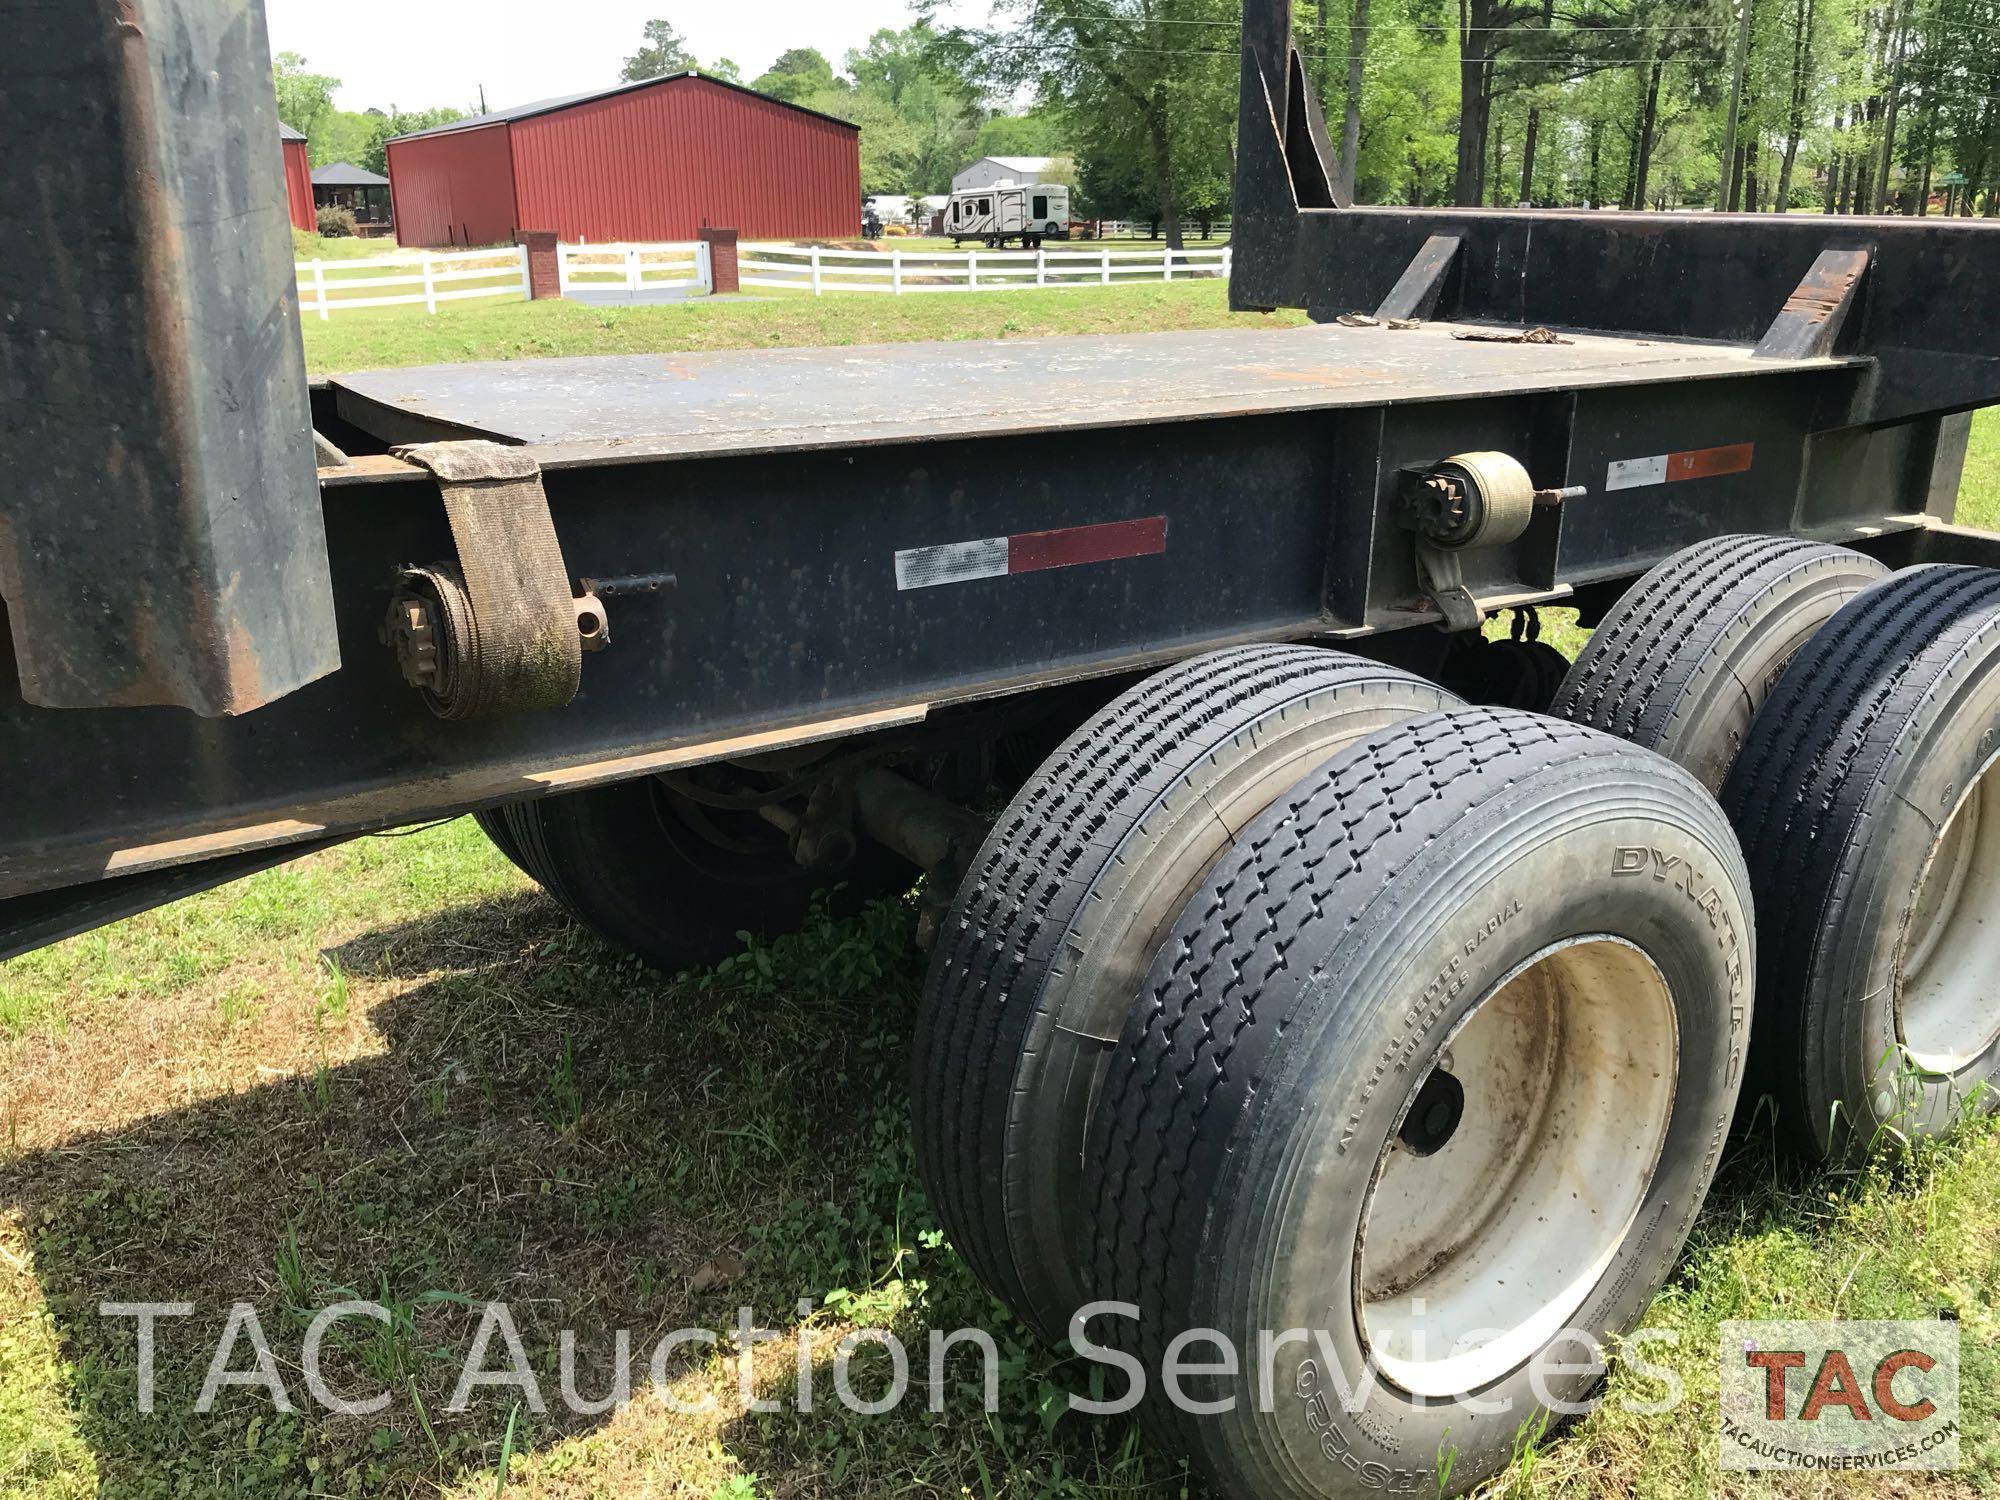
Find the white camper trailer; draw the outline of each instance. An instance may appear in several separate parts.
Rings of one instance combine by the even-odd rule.
[[[945,233],[958,244],[972,239],[996,248],[1016,239],[1031,249],[1047,239],[1066,239],[1069,214],[1069,189],[1066,185],[1041,183],[1022,184],[1005,183],[952,193],[945,219]]]

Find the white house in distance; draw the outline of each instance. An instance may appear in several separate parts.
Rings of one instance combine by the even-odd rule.
[[[955,193],[1009,184],[1031,184],[1037,182],[1052,166],[1054,158],[1043,156],[1024,157],[1008,156],[987,156],[974,162],[954,175],[952,187]]]

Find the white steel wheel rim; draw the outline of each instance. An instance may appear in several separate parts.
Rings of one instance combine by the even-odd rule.
[[[1897,1023],[1904,1050],[1919,1069],[1938,1074],[1956,1073],[1987,1051],[2000,1034],[2000,769],[1990,758],[1962,796],[1934,841],[1916,889],[1898,963]]]
[[[1647,1198],[1672,1117],[1679,1062],[1677,1021],[1668,984],[1651,958],[1625,940],[1603,935],[1576,938],[1544,950],[1507,976],[1469,1011],[1406,1100],[1403,1118],[1378,1159],[1356,1246],[1354,1300],[1362,1345],[1383,1377],[1414,1396],[1449,1398],[1471,1393],[1516,1370],[1563,1332],[1610,1266]],[[1462,1112],[1450,1129],[1438,1106],[1451,1102],[1431,1076],[1441,1068],[1463,1090]]]

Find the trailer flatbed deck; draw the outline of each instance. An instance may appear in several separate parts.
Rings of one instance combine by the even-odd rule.
[[[1402,327],[1332,325],[663,355],[599,356],[393,369],[335,376],[331,382],[342,418],[390,443],[485,438],[511,444],[578,444],[633,458],[919,441],[1010,432],[1043,432],[1306,410],[1389,406],[1492,395],[1758,376],[1857,363],[1838,357],[1774,360],[1743,344],[1554,330],[1555,343],[1499,342],[1524,330],[1442,323]]]

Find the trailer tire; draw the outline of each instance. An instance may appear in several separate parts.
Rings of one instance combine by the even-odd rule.
[[[1165,927],[1237,831],[1312,766],[1361,733],[1456,702],[1447,692],[1406,672],[1334,651],[1296,646],[1251,646],[1191,658],[1137,684],[1083,724],[1020,790],[995,826],[956,895],[931,963],[913,1053],[913,1122],[921,1180],[948,1236],[992,1291],[1048,1340],[1059,1339],[1082,1294],[1078,1246],[1083,1137],[1096,1078]]]
[[[538,871],[530,865],[527,850],[516,836],[506,805],[478,810],[473,815],[475,822],[504,857],[531,880],[546,886],[546,882]]]
[[[1885,566],[1851,549],[1782,537],[1731,535],[1707,540],[1675,554],[1641,578],[1604,619],[1570,669],[1554,699],[1553,713],[1661,752],[1693,772],[1712,792],[1720,788],[1747,735],[1757,707],[1768,695],[1789,661],[1848,599],[1888,574]]]
[[[835,908],[845,913],[870,898],[914,883],[914,872],[887,852],[866,841],[850,868],[836,875],[801,868],[774,828],[762,848],[734,852],[716,848],[697,837],[673,811],[670,792],[650,777],[486,809],[476,819],[499,849],[583,925],[668,974],[712,965],[740,948],[742,933],[768,938],[797,928],[817,891],[837,886]]]
[[[1992,1109],[2000,1067],[2000,922],[1991,920],[2000,892],[2000,571],[1938,564],[1899,572],[1850,601],[1792,662],[1760,713],[1722,797],[1738,831],[1754,884],[1763,949],[1752,1085],[1770,1095],[1782,1138],[1814,1155],[1841,1157],[1864,1155],[1887,1134],[1926,1135],[1945,1132],[1970,1108]]]
[[[1587,1396],[1597,1379],[1536,1358],[1582,1363],[1569,1329],[1599,1340],[1633,1326],[1672,1267],[1713,1174],[1737,1093],[1753,962],[1748,885],[1729,825],[1703,787],[1667,760],[1592,730],[1509,709],[1475,709],[1429,716],[1373,733],[1317,768],[1254,822],[1191,899],[1155,960],[1108,1071],[1086,1150],[1096,1320],[1072,1331],[1136,1358],[1150,1385],[1145,1409],[1158,1434],[1190,1455],[1221,1492],[1281,1500],[1431,1491],[1450,1452],[1449,1491],[1467,1489],[1505,1466],[1526,1418]],[[1236,1350],[1236,1371],[1216,1370],[1209,1330]],[[1169,1362],[1198,1368],[1177,1380],[1181,1401],[1162,1400]]]

